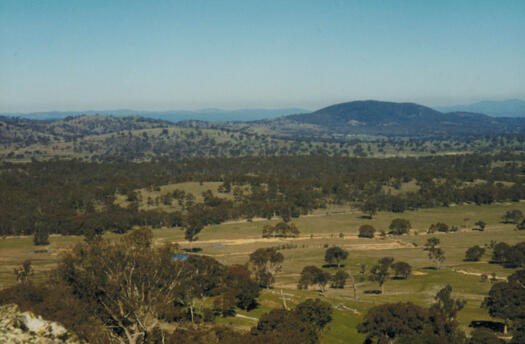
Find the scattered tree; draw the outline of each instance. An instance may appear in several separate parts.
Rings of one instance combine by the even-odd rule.
[[[508,211],[502,216],[502,219],[503,223],[519,224],[520,222],[524,217],[522,211],[517,209],[512,210]]]
[[[274,248],[261,248],[250,254],[249,260],[254,269],[255,275],[255,279],[261,287],[265,288],[269,288],[273,284],[275,280],[274,275],[281,270],[282,263],[284,259],[284,256]]]
[[[429,259],[434,261],[436,265],[436,269],[439,270],[440,266],[440,265],[445,259],[444,251],[441,248],[437,247],[440,243],[439,239],[435,237],[434,237],[427,239],[427,243],[425,244],[425,248],[428,252],[428,257]]]
[[[297,237],[300,233],[295,224],[286,222],[280,222],[274,226],[268,225],[263,226],[263,232],[262,234],[263,238],[276,237],[281,237],[285,238],[290,237]]]
[[[491,262],[494,263],[499,264],[503,264],[505,261],[506,252],[510,249],[510,245],[507,244],[507,243],[501,242],[494,245],[493,249]]]
[[[438,292],[435,297],[436,303],[430,306],[429,311],[429,319],[430,325],[424,335],[425,339],[423,342],[434,343],[439,342],[439,340],[446,340],[446,343],[464,343],[466,339],[464,333],[458,329],[457,314],[466,305],[466,301],[462,299],[452,299],[452,287],[448,285]]]
[[[400,235],[408,233],[411,228],[411,225],[409,220],[398,218],[397,218],[393,220],[392,221],[389,227],[390,231],[390,233],[396,235]]]
[[[348,256],[348,251],[345,250],[339,247],[335,246],[330,248],[326,250],[325,255],[325,261],[330,264],[337,264],[338,269],[340,266],[340,262],[345,260]]]
[[[410,264],[400,261],[392,264],[391,267],[394,271],[395,277],[398,278],[403,279],[407,279],[408,277],[411,273],[412,269],[410,265]]]
[[[33,241],[34,245],[38,246],[42,246],[49,245],[49,235],[48,230],[40,226],[34,233],[33,237]]]
[[[332,277],[331,282],[332,280],[331,286],[332,288],[336,288],[343,289],[345,286],[347,278],[351,275],[342,270],[338,270]]]
[[[468,248],[465,254],[465,260],[468,261],[479,261],[485,252],[485,249],[477,245],[476,245],[472,247]]]
[[[384,294],[384,284],[387,279],[390,275],[389,270],[394,260],[392,257],[382,257],[378,262],[370,271],[369,279],[378,283],[378,284],[381,289],[381,293]]]
[[[183,228],[184,230],[185,239],[189,241],[190,243],[190,248],[192,251],[193,247],[193,241],[195,241],[198,239],[197,236],[202,230],[204,227],[204,225],[201,219],[195,214],[191,214],[191,215],[187,217],[185,225]]]
[[[298,289],[308,289],[309,286],[318,284],[323,294],[326,286],[331,279],[330,273],[326,272],[319,268],[315,266],[306,266],[302,270],[298,284]]]
[[[370,225],[365,224],[365,225],[360,226],[359,231],[359,237],[364,238],[373,238],[374,236],[375,231],[376,231],[374,227]]]
[[[368,215],[369,219],[372,219],[374,215],[376,215],[378,208],[376,200],[368,199],[362,204],[361,209],[361,211],[366,214]]]

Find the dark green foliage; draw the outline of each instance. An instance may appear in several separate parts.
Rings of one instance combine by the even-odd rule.
[[[348,251],[336,246],[333,247],[329,248],[328,248],[325,253],[325,257],[324,259],[327,263],[332,264],[336,264],[339,269],[340,265],[340,262],[345,260],[348,256]]]
[[[494,263],[498,264],[502,264],[505,262],[505,258],[506,252],[510,249],[509,245],[503,242],[500,242],[495,245],[493,249],[492,260],[490,260]]]
[[[479,261],[485,252],[485,249],[477,245],[474,246],[469,248],[465,253],[465,260],[468,261]]]
[[[444,251],[439,247],[440,241],[437,237],[433,237],[428,239],[425,245],[425,250],[428,251],[428,258],[432,260],[436,263],[436,269],[439,269],[440,265],[445,259]]]
[[[417,335],[421,333],[428,320],[428,312],[424,309],[410,302],[401,302],[394,304],[385,304],[373,307],[368,311],[363,320],[357,327],[359,333],[366,333],[368,339],[375,339],[380,343],[386,343],[399,337]]]
[[[394,271],[395,277],[398,278],[403,279],[407,279],[410,274],[411,274],[412,268],[409,263],[404,262],[400,261],[392,264],[391,267]]]
[[[302,320],[296,312],[279,309],[275,309],[261,316],[256,326],[252,328],[250,333],[252,337],[257,337],[261,336],[264,341],[256,341],[256,343],[273,343],[284,344],[288,343],[295,344],[313,344],[318,343],[318,338],[314,326],[304,322]]]
[[[231,344],[250,343],[248,336],[235,331],[229,327],[221,326],[217,326],[213,327],[192,327],[178,328],[171,333],[164,333],[163,337],[156,338],[147,343],[157,344],[161,343],[168,344],[178,344],[182,343],[187,344]]]
[[[295,224],[291,223],[284,222],[280,222],[274,226],[268,225],[264,226],[262,235],[264,238],[273,237],[297,237],[300,233]]]
[[[444,223],[440,222],[431,225],[428,230],[427,233],[441,232],[445,232],[446,233],[450,231],[450,229],[448,225]]]
[[[396,235],[400,235],[408,233],[411,228],[411,225],[409,220],[398,218],[397,218],[393,220],[392,221],[389,227],[390,231],[390,233]]]
[[[505,267],[509,268],[524,267],[525,265],[525,242],[521,242],[513,246],[511,246],[502,242],[495,245],[493,251],[492,259],[492,263],[502,264]]]
[[[384,293],[384,284],[390,275],[389,270],[394,260],[392,257],[384,257],[379,260],[377,264],[371,268],[370,273],[369,280],[374,281],[378,283],[381,289],[381,293]]]
[[[291,115],[286,117],[289,121],[314,125],[314,129],[309,130],[293,127],[287,128],[286,132],[291,132],[296,135],[310,136],[315,134],[319,135],[319,131],[327,135],[331,133],[346,136],[350,134],[384,135],[389,136],[408,136],[439,135],[443,133],[450,135],[482,135],[490,133],[505,133],[522,131],[520,125],[521,121],[514,119],[501,119],[495,123],[493,117],[471,113],[443,113],[424,106],[412,103],[399,103],[368,100],[364,101],[354,101],[334,105],[306,114]]]
[[[41,225],[50,234],[66,234],[96,236],[107,230],[123,234],[135,226],[150,226],[154,228],[183,225],[183,219],[191,213],[199,218],[203,226],[220,223],[229,219],[280,216],[288,220],[324,206],[329,199],[341,203],[353,203],[358,206],[370,199],[374,200],[379,210],[394,211],[444,205],[451,203],[475,202],[479,204],[508,201],[517,201],[525,197],[525,185],[518,180],[519,171],[512,163],[502,167],[486,168],[500,161],[525,161],[523,156],[502,153],[494,155],[467,155],[454,157],[367,159],[346,158],[315,155],[307,156],[255,157],[204,159],[192,159],[183,162],[163,160],[139,163],[121,162],[88,163],[76,160],[64,161],[32,162],[27,164],[0,164],[0,187],[3,196],[0,200],[0,235],[33,235]],[[115,196],[131,194],[142,188],[193,180],[210,181],[223,181],[227,179],[241,185],[254,185],[254,192],[235,196],[233,201],[207,193],[204,203],[196,204],[193,195],[178,192],[170,197],[182,203],[183,213],[168,213],[156,210],[141,210],[135,200],[124,208],[114,205]],[[416,179],[420,190],[391,196],[383,192],[380,186],[393,178]],[[465,185],[471,179],[495,179],[514,182],[513,186],[498,186],[494,183]],[[436,183],[437,179],[450,180],[450,183]],[[267,183],[271,188],[255,187]],[[189,237],[194,237],[195,231],[189,231]]]
[[[523,320],[518,320],[520,321],[515,321],[513,324],[513,336],[510,342],[508,343],[513,344],[520,344],[525,343],[525,321]]]
[[[362,238],[373,238],[374,236],[375,231],[376,231],[374,227],[370,225],[361,225],[359,229],[359,234],[358,236]]]
[[[499,282],[494,284],[488,294],[483,303],[483,307],[487,308],[489,313],[492,317],[496,317],[505,319],[507,323],[518,322],[514,325],[520,325],[520,323],[525,317],[525,270],[519,270],[508,277],[508,282]]]
[[[371,199],[367,199],[362,205],[360,209],[363,212],[368,215],[368,216],[371,220],[373,216],[377,213],[378,207],[377,201]]]
[[[33,241],[34,245],[38,245],[36,246],[43,245],[41,246],[49,245],[49,234],[45,228],[37,228],[33,235]]]
[[[524,216],[521,210],[515,209],[513,210],[507,211],[502,217],[503,224],[504,223],[519,224],[522,220]]]
[[[429,344],[466,344],[465,334],[457,328],[456,315],[465,305],[464,301],[451,299],[451,287],[447,287],[439,291],[435,298],[438,301],[427,310],[408,302],[408,303],[385,304],[371,308],[357,328],[359,332],[368,334],[368,340],[375,340],[379,343],[393,343],[414,344],[418,343]]]
[[[486,223],[484,221],[480,220],[475,223],[475,224],[477,227],[472,230],[484,231],[486,226]]]
[[[342,270],[338,270],[332,277],[331,282],[332,280],[331,287],[333,288],[337,288],[342,289],[345,287],[346,281],[350,275],[344,271]]]
[[[319,268],[315,266],[306,266],[302,270],[298,284],[298,289],[308,289],[309,286],[318,284],[322,292],[324,292],[326,286],[331,279],[330,273],[326,272]]]
[[[284,259],[284,256],[274,248],[261,248],[249,255],[249,260],[253,268],[256,280],[262,288],[266,288],[270,287],[274,281],[274,275],[281,270],[281,266]]]
[[[322,330],[332,319],[332,315],[333,311],[331,306],[328,302],[322,301],[319,299],[311,300],[313,299],[307,299],[307,300],[297,305],[295,311],[299,317],[303,322],[314,326],[317,331]]]
[[[220,294],[213,300],[214,310],[215,314],[219,315],[223,317],[231,316],[235,315],[236,297],[235,299],[234,291],[228,288],[224,288],[220,290]]]
[[[233,265],[227,269],[225,277],[225,285],[233,290],[239,308],[246,310],[254,308],[257,304],[256,298],[258,297],[260,290],[259,284],[255,281],[251,279],[251,272],[243,265]]]
[[[265,343],[288,344],[296,344],[309,343],[314,344],[319,342],[319,334],[332,319],[332,309],[329,303],[319,300],[308,299],[297,305],[296,309],[292,311],[284,310],[273,310],[261,316],[257,325],[251,329],[250,333],[251,337],[248,343],[261,344]]]
[[[197,240],[197,235],[201,232],[204,227],[203,221],[200,217],[201,214],[191,213],[190,214],[186,219],[184,228],[184,235],[185,239],[191,242]]]

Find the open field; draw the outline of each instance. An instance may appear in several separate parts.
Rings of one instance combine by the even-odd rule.
[[[525,231],[515,231],[514,225],[501,223],[501,216],[508,210],[519,209],[525,213],[525,202],[484,206],[468,205],[410,211],[399,214],[381,212],[371,220],[363,217],[361,212],[351,208],[337,207],[320,210],[311,215],[293,219],[302,234],[296,239],[265,239],[261,237],[262,228],[268,221],[238,221],[205,228],[192,246],[202,248],[202,254],[209,255],[226,264],[245,264],[248,260],[248,255],[259,247],[281,246],[288,244],[291,248],[281,250],[285,258],[282,270],[276,277],[275,289],[262,291],[259,308],[248,312],[238,311],[243,317],[218,319],[218,323],[231,324],[239,329],[249,329],[262,314],[283,304],[280,293],[281,287],[289,307],[307,298],[320,297],[317,290],[297,290],[296,285],[302,268],[307,265],[323,266],[325,248],[335,245],[349,250],[349,257],[344,263],[344,269],[358,278],[361,264],[365,264],[368,270],[380,257],[390,256],[413,265],[413,274],[406,280],[390,280],[385,282],[385,295],[368,294],[364,291],[378,289],[377,284],[367,281],[358,283],[358,300],[353,300],[353,290],[349,280],[345,289],[329,289],[322,298],[334,305],[334,317],[323,337],[322,343],[344,343],[364,340],[363,336],[355,331],[355,326],[370,307],[386,302],[411,301],[427,307],[438,290],[448,284],[453,287],[455,296],[467,299],[467,305],[459,314],[458,320],[463,328],[472,320],[490,319],[487,312],[479,306],[492,285],[488,282],[480,282],[480,275],[495,272],[499,278],[504,278],[515,270],[488,263],[492,250],[488,250],[480,262],[463,262],[466,248],[476,245],[484,246],[492,241],[514,244],[525,240]],[[15,284],[13,269],[27,259],[31,259],[36,271],[34,280],[43,280],[45,273],[56,265],[61,252],[65,251],[84,238],[68,236],[50,236],[50,245],[45,247],[51,253],[30,253],[36,249],[30,237],[8,237],[0,240],[0,288]],[[426,233],[428,226],[439,221],[458,226],[460,230],[455,233],[438,233],[432,234],[440,239],[446,258],[440,271],[428,269],[432,264],[422,247],[429,237]],[[413,225],[410,235],[395,237],[365,239],[357,237],[359,225],[370,224],[379,230],[387,230],[392,219],[399,217],[409,219]],[[190,245],[183,240],[183,232],[177,228],[165,228],[153,231],[155,243],[176,242],[184,248]],[[488,224],[484,232],[471,230],[477,220],[484,220]],[[188,191],[200,194],[200,185],[187,185]],[[107,238],[115,238],[117,234],[106,234]]]

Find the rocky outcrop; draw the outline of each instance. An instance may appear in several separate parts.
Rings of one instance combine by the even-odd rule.
[[[79,344],[84,343],[78,339],[77,336],[70,332],[61,325],[55,322],[47,321],[36,315],[30,312],[21,312],[17,305],[11,304],[0,306],[0,343],[5,344]]]

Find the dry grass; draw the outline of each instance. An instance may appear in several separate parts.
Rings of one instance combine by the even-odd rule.
[[[288,244],[291,248],[281,250],[285,258],[282,270],[276,278],[276,292],[283,288],[289,299],[287,303],[292,306],[309,297],[320,297],[316,290],[296,290],[296,285],[302,268],[307,265],[323,266],[326,248],[335,245],[343,247],[350,252],[343,269],[358,277],[361,265],[365,264],[368,270],[380,257],[389,256],[412,265],[414,273],[406,280],[389,280],[385,285],[385,295],[366,294],[365,291],[379,288],[376,284],[365,280],[358,285],[358,300],[353,300],[353,290],[349,285],[344,289],[329,289],[323,298],[335,306],[334,319],[323,338],[323,343],[361,342],[364,338],[354,330],[362,316],[373,305],[388,302],[411,301],[426,307],[433,302],[433,297],[438,290],[448,284],[454,288],[455,296],[465,298],[468,302],[466,308],[460,312],[458,319],[463,329],[473,319],[489,319],[487,312],[479,307],[491,286],[489,282],[480,283],[480,275],[494,272],[501,279],[515,271],[497,265],[489,264],[490,249],[480,262],[463,262],[466,249],[474,245],[484,246],[492,241],[502,241],[512,244],[525,240],[525,231],[515,231],[513,225],[500,223],[501,216],[507,211],[513,209],[525,210],[525,202],[509,204],[496,204],[488,206],[467,205],[445,208],[434,208],[395,214],[381,212],[371,220],[363,218],[361,213],[356,210],[340,206],[317,211],[313,216],[305,216],[294,220],[301,233],[300,237],[287,239],[261,238],[262,228],[267,222],[263,221],[229,223],[205,228],[193,246],[202,248],[202,254],[210,255],[225,264],[246,263],[251,252],[261,247],[282,247]],[[6,238],[0,241],[0,284],[7,286],[15,283],[13,269],[25,259],[31,259],[36,269],[35,279],[40,280],[45,277],[45,272],[56,265],[60,252],[70,248],[83,238],[67,236],[52,236],[50,248],[54,253],[30,254],[29,250],[34,250],[31,237]],[[444,268],[439,271],[427,269],[433,265],[422,248],[429,236],[425,233],[429,225],[439,221],[460,226],[460,232],[432,235],[439,238],[446,257]],[[414,227],[410,235],[380,239],[365,239],[356,237],[359,226],[366,223],[378,229],[386,229],[391,220],[397,217],[409,219]],[[263,291],[260,301],[261,306],[253,311],[240,313],[256,319],[263,313],[282,304],[280,296],[271,291]],[[189,245],[183,238],[183,232],[177,228],[165,228],[153,231],[155,243],[159,245],[164,242],[178,242],[183,248]],[[254,324],[253,320],[237,318],[226,318],[218,321],[245,330]],[[193,183],[184,183],[187,192],[198,193],[219,185]],[[472,224],[480,219],[486,222],[487,226],[485,232],[471,231]],[[182,186],[178,184],[163,187],[160,192],[166,192]],[[115,238],[116,234],[107,234],[106,238]]]

